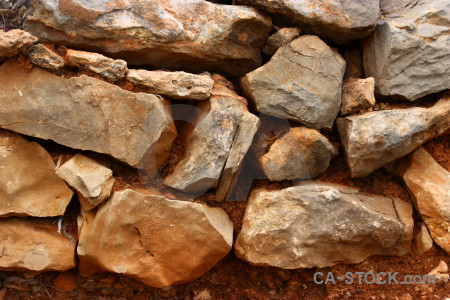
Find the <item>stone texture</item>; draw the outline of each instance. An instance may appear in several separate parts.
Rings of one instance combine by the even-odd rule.
[[[354,189],[338,185],[313,182],[303,182],[297,186],[275,191],[256,190],[251,193],[245,214],[242,228],[235,245],[236,255],[242,259],[258,266],[272,266],[287,269],[327,267],[340,263],[352,264],[361,262],[371,255],[404,255],[410,251],[413,230],[412,207],[410,203],[380,196],[367,196]]]
[[[370,0],[362,2],[357,0],[305,0],[301,1],[291,0],[234,0],[234,3],[254,6],[273,14],[283,22],[296,24],[302,29],[327,39],[340,43],[345,43],[368,36],[372,32],[376,25],[377,20],[380,14],[379,0]]]
[[[324,127],[331,128],[340,109],[342,81],[345,69],[345,62],[341,56],[317,37],[308,35],[299,37],[286,46],[279,49],[267,64],[245,75],[241,80],[242,87],[248,96],[254,101],[259,112],[281,118],[287,118],[301,123],[309,127],[319,129]]]
[[[30,62],[42,68],[47,69],[51,71],[55,71],[59,70],[65,66],[64,58],[44,45],[42,44],[35,44],[28,49]]]
[[[449,21],[450,2],[438,0],[419,0],[415,4],[386,15],[380,22],[374,34],[364,42],[364,68],[366,76],[375,77],[375,93],[387,96],[399,96],[412,101],[429,94],[441,91],[450,88],[450,34],[448,33]]]
[[[301,31],[299,28],[282,28],[270,36],[267,40],[266,44],[263,48],[262,50],[264,54],[269,55],[273,55],[280,47],[288,45],[290,42],[300,35]]]
[[[214,82],[208,75],[199,75],[182,72],[149,71],[145,70],[129,70],[127,74],[127,79],[134,84],[140,86],[147,88],[149,93],[164,95],[170,98],[182,100],[182,99],[195,100],[202,100],[206,99],[210,96]]]
[[[363,62],[362,51],[359,43],[352,43],[348,48],[343,51],[342,55],[346,63],[346,68],[344,76],[345,80],[350,77],[359,78],[363,78],[364,71],[363,70]]]
[[[417,0],[380,0],[380,8],[381,12],[383,15],[387,15],[393,13],[397,13],[407,7],[410,7],[414,5],[419,1]]]
[[[126,61],[119,59],[115,60],[105,56],[97,53],[68,49],[66,53],[66,59],[69,65],[98,74],[105,79],[115,82],[125,77],[127,70],[127,65]]]
[[[437,283],[447,283],[449,280],[450,275],[448,273],[448,266],[445,262],[441,260],[437,266],[426,275],[431,275],[435,276],[436,282]]]
[[[432,107],[428,108],[418,107],[370,112],[362,115],[345,117],[337,120],[337,126],[345,152],[350,171],[352,177],[363,177],[369,174],[373,171],[409,153],[427,141],[444,132],[450,128],[450,97],[446,94]]]
[[[43,271],[63,271],[76,267],[75,256],[75,241],[72,241],[67,237],[58,233],[56,226],[52,221],[35,219],[7,218],[9,219],[0,219],[0,240],[2,241],[0,245],[0,270],[5,270],[9,271],[18,270]]]
[[[214,4],[203,0],[142,0],[124,1],[116,0],[92,1],[68,0],[64,1],[52,0],[33,1],[33,10],[25,22],[24,28],[42,39],[74,46],[78,49],[82,49],[104,53],[111,57],[124,59],[131,65],[149,65],[160,68],[179,69],[192,72],[211,70],[227,75],[241,76],[261,64],[260,49],[264,44],[271,27],[270,18],[263,16],[253,8]]]
[[[0,61],[5,59],[16,55],[23,49],[27,48],[38,41],[38,38],[25,31],[17,29],[14,29],[7,32],[0,30]]]
[[[94,160],[80,154],[77,154],[57,169],[56,174],[64,180],[78,192],[78,198],[83,209],[88,211],[94,208],[110,196],[115,179],[114,179],[112,170],[105,167]]]
[[[375,82],[373,78],[370,77],[365,79],[350,78],[345,81],[343,86],[342,93],[342,97],[341,114],[346,115],[354,113],[363,110],[372,108],[375,104],[374,88]]]
[[[73,77],[66,80],[36,67],[30,73],[23,69],[14,61],[7,61],[0,68],[0,85],[2,89],[0,96],[0,127],[44,139],[50,139],[60,144],[74,148],[108,154],[132,166],[154,172],[168,156],[176,131],[166,102],[150,94],[129,92],[109,83],[87,76]]]
[[[297,179],[308,179],[316,177],[327,169],[332,158],[337,154],[337,150],[333,146],[326,137],[316,130],[303,127],[290,128],[290,131],[274,142],[270,147],[267,153],[262,156],[259,160],[262,168],[269,180],[273,181],[277,181]]]
[[[221,208],[211,208],[205,205],[185,201],[169,200],[162,196],[129,190],[115,192],[105,205],[99,208],[98,213],[86,212],[79,218],[80,236],[77,250],[79,258],[79,268],[82,275],[88,275],[95,272],[106,271],[122,274],[133,278],[155,287],[164,287],[183,283],[194,280],[210,269],[231,250],[233,238],[233,226],[226,213]]]
[[[433,241],[432,239],[425,223],[421,223],[419,232],[417,234],[415,238],[415,242],[414,245],[415,251],[418,255],[422,255],[433,248]]]
[[[28,141],[17,134],[4,130],[0,129],[0,217],[20,216],[50,217],[63,215],[72,197],[73,193],[70,189],[55,173],[55,165],[49,153],[37,143]]]

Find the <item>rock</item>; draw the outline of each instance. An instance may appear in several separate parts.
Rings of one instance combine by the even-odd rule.
[[[362,115],[339,118],[336,123],[346,155],[347,161],[350,171],[352,177],[363,177],[369,174],[373,171],[409,153],[427,141],[439,135],[447,130],[450,126],[450,99],[448,95],[443,97],[431,108],[416,107],[404,109],[396,109],[370,112]]]
[[[29,58],[32,63],[42,68],[47,69],[51,71],[57,71],[64,67],[65,63],[64,58],[44,45],[42,44],[35,44],[29,48],[28,53],[29,51]]]
[[[316,36],[302,36],[292,41],[289,45],[279,49],[267,64],[245,75],[241,80],[242,87],[248,96],[254,101],[259,112],[281,118],[287,118],[316,129],[324,128],[331,128],[340,109],[342,81],[345,68],[345,62],[337,52],[329,47]]]
[[[165,102],[150,94],[129,92],[109,83],[87,76],[73,77],[66,80],[36,67],[29,73],[13,61],[7,61],[0,68],[0,85],[2,89],[0,96],[0,127],[44,139],[50,139],[60,144],[76,149],[89,150],[110,155],[132,166],[154,172],[167,158],[177,131]]]
[[[402,10],[408,7],[415,5],[419,1],[415,0],[380,0],[380,8],[381,12],[383,15],[387,15],[393,13],[397,13]]]
[[[363,61],[362,52],[360,48],[359,43],[358,44],[354,44],[350,45],[347,49],[344,50],[342,55],[344,59],[346,62],[346,68],[344,76],[345,80],[346,79],[350,77],[359,78],[363,78],[363,72],[364,74],[363,67]]]
[[[37,143],[27,141],[19,135],[5,130],[0,129],[0,217],[19,216],[49,217],[63,215],[72,197],[73,193],[70,189],[55,173],[55,165],[49,153]]]
[[[150,65],[154,67],[193,72],[203,71],[207,69],[226,75],[241,76],[261,64],[260,49],[264,44],[271,27],[270,18],[262,15],[252,8],[226,5],[219,5],[201,0],[180,1],[176,0],[144,0],[128,1],[112,0],[91,2],[70,0],[65,1],[49,0],[33,1],[33,10],[24,23],[24,28],[41,39],[73,46],[78,49],[100,52],[111,57],[124,59],[131,65]]]
[[[433,247],[433,241],[430,235],[426,225],[422,222],[420,226],[420,230],[417,234],[415,238],[415,251],[418,255],[422,255],[428,251]]]
[[[438,266],[428,273],[427,275],[430,275],[435,276],[436,283],[447,283],[449,280],[450,275],[448,273],[448,268],[447,264],[443,261],[441,260],[438,265]]]
[[[448,13],[450,9],[450,2],[438,0],[419,0],[412,6],[388,15],[381,21],[373,35],[364,42],[364,68],[366,76],[375,77],[375,92],[385,96],[396,96],[413,101],[428,94],[435,93],[450,88],[450,36],[448,32]]]
[[[333,146],[326,137],[316,130],[303,127],[291,128],[289,132],[278,139],[271,145],[267,153],[262,156],[259,160],[263,170],[270,181],[277,181],[297,179],[308,179],[316,177],[327,169],[332,158],[337,154],[337,150]]]
[[[288,45],[290,42],[300,35],[301,31],[299,28],[293,27],[295,28],[282,28],[270,36],[267,40],[266,44],[263,48],[262,50],[264,54],[269,55],[273,55],[280,47]]]
[[[23,49],[27,48],[38,41],[38,38],[25,31],[18,29],[14,29],[7,32],[0,30],[0,61],[5,59],[16,55]]]
[[[208,75],[197,75],[184,72],[146,71],[148,70],[128,70],[127,79],[134,84],[140,86],[147,88],[149,93],[164,95],[170,98],[182,100],[182,99],[195,100],[202,100],[206,99],[210,96],[214,82]]]
[[[71,240],[67,237],[58,233],[56,226],[51,221],[35,219],[7,218],[9,219],[0,219],[0,239],[2,242],[0,246],[0,270],[10,271],[19,270],[44,271],[63,271],[76,267],[75,256],[75,242]]]
[[[375,83],[373,78],[370,77],[365,79],[350,78],[344,82],[342,93],[342,97],[341,114],[346,115],[358,112],[359,111],[372,108],[375,104],[374,87]]]
[[[110,81],[115,82],[125,77],[127,70],[127,65],[126,61],[119,59],[115,60],[100,54],[91,52],[80,51],[68,49],[66,53],[66,58],[69,65],[98,74],[105,79]]]
[[[67,272],[62,272],[57,275],[53,282],[55,287],[60,290],[65,291],[72,291],[78,288],[78,285],[75,279],[73,274],[69,271],[65,271]]]
[[[56,174],[64,180],[71,186],[77,190],[79,200],[83,209],[88,211],[94,208],[110,196],[115,179],[112,175],[112,171],[95,161],[80,154],[75,154],[71,159],[64,163],[61,167],[57,169]]]
[[[185,201],[171,200],[159,195],[150,194],[146,191],[139,192],[127,189],[119,192],[115,192],[106,204],[100,207],[96,215],[92,212],[85,212],[79,219],[80,236],[77,250],[79,257],[79,269],[83,276],[102,271],[112,272],[128,276],[154,287],[162,287],[176,285],[194,280],[210,269],[231,250],[233,238],[233,226],[226,213],[221,208],[211,208],[205,205]]]
[[[410,203],[381,196],[368,196],[360,193],[355,189],[337,185],[309,181],[282,190],[268,191],[261,189],[254,190],[250,196],[242,227],[235,244],[236,256],[257,266],[272,266],[286,269],[330,267],[339,263],[351,264],[360,263],[371,255],[404,255],[410,251],[413,230],[412,207]]]
[[[311,32],[321,37],[340,43],[345,43],[368,36],[374,30],[378,18],[380,14],[379,3],[380,0],[370,0],[362,2],[355,0],[343,0],[339,1],[329,0],[306,0],[302,1],[282,0],[234,0],[234,3],[254,6],[273,14],[275,21],[286,22],[292,23],[309,32]]]

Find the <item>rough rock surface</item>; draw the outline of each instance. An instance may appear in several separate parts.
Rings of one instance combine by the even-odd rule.
[[[450,88],[450,48],[449,19],[450,2],[438,0],[420,0],[414,5],[388,15],[381,21],[373,35],[364,42],[364,69],[367,75],[375,78],[375,92],[387,96],[400,96],[412,101],[426,95]]]
[[[362,51],[359,46],[359,43],[357,48],[351,47],[348,48],[343,51],[342,55],[344,59],[346,62],[346,68],[344,76],[345,80],[346,79],[350,77],[358,78],[362,78],[364,73],[363,68],[363,62]]]
[[[296,179],[310,179],[316,177],[327,169],[332,158],[337,154],[336,150],[326,137],[316,130],[303,127],[290,128],[290,131],[274,142],[270,147],[267,153],[260,158],[260,163],[264,172],[270,181],[278,181]]]
[[[52,71],[56,71],[64,67],[65,63],[64,58],[44,45],[42,44],[35,44],[28,49],[30,62],[42,68],[47,69]]]
[[[370,77],[365,79],[350,78],[344,82],[342,92],[342,97],[341,114],[344,115],[352,114],[361,110],[372,108],[375,104],[374,88],[375,82],[373,78]]]
[[[341,97],[342,81],[345,69],[345,61],[337,52],[329,47],[316,36],[305,35],[296,39],[286,46],[279,49],[267,64],[245,75],[241,81],[242,86],[247,95],[255,102],[258,111],[275,117],[292,119],[310,127],[318,129],[323,127],[331,128],[338,113],[341,103]]]
[[[76,242],[58,232],[57,226],[50,221],[46,221],[34,219],[7,218],[9,219],[0,219],[0,270],[19,270],[42,271],[63,271],[76,267],[75,256],[75,248]]]
[[[445,263],[446,262],[441,260],[437,266],[426,275],[430,275],[435,276],[436,282],[437,284],[442,283],[447,283],[449,280],[450,276],[448,273],[448,265]]]
[[[112,170],[105,167],[94,160],[80,154],[77,154],[57,169],[56,174],[64,180],[71,186],[77,190],[78,194],[78,198],[81,204],[82,208],[88,211],[94,208],[104,200],[110,196],[115,179],[114,179]]]
[[[264,54],[269,55],[273,55],[280,47],[288,45],[290,42],[300,35],[301,31],[299,28],[282,28],[270,36],[267,40],[266,44],[263,48],[262,50]]]
[[[17,29],[14,29],[7,32],[0,30],[0,61],[18,54],[20,50],[25,49],[33,44],[38,41],[38,38],[25,31]]]
[[[304,182],[299,185],[281,190],[269,191],[259,189],[252,192],[245,214],[242,228],[235,245],[236,254],[242,259],[255,265],[266,266],[273,266],[288,269],[320,267],[326,267],[341,263],[360,263],[371,255],[404,255],[410,251],[413,230],[412,205],[406,202],[379,196],[366,196],[353,189],[338,185],[313,182]]]
[[[73,193],[70,189],[55,173],[55,165],[49,153],[37,143],[28,141],[17,134],[4,130],[0,129],[0,217],[20,216],[50,217],[63,215],[72,197]]]
[[[129,70],[127,74],[127,79],[134,84],[140,86],[147,88],[149,93],[164,95],[170,98],[177,99],[202,100],[206,99],[210,96],[214,82],[208,75],[199,75],[182,72],[151,71],[143,70]]]
[[[133,278],[155,287],[162,287],[179,284],[193,280],[209,270],[230,251],[233,239],[233,226],[226,213],[221,208],[211,208],[205,205],[185,201],[169,200],[162,196],[129,190],[115,192],[105,205],[100,208],[97,213],[86,212],[79,219],[80,236],[77,252],[80,258],[79,267],[82,275],[87,275],[95,272],[106,271],[122,274]]]
[[[129,92],[109,83],[87,76],[74,77],[67,79],[58,77],[41,69],[34,68],[30,73],[23,69],[14,61],[7,61],[0,68],[0,85],[2,89],[0,96],[0,127],[36,137],[53,140],[57,143],[77,149],[90,150],[110,155],[134,167],[145,169],[151,172],[155,170],[155,164],[159,167],[167,157],[176,134],[176,130],[165,102],[150,94]]]
[[[418,255],[422,255],[428,251],[433,247],[433,241],[425,223],[421,223],[419,232],[417,234],[415,238],[415,242],[414,245],[415,251]]]
[[[118,0],[90,1],[68,0],[64,1],[52,0],[33,1],[33,11],[27,18],[23,28],[42,39],[105,53],[112,57],[124,59],[131,65],[150,65],[161,68],[180,69],[187,71],[217,70],[221,73],[240,76],[261,64],[260,49],[264,44],[271,27],[270,19],[260,14],[253,8],[214,4],[203,0],[182,1],[178,0],[146,0],[124,1]]]
[[[450,128],[450,97],[447,95],[441,98],[432,108],[415,107],[406,109],[396,109],[372,112],[361,115],[337,119],[337,126],[345,152],[348,164],[352,177],[363,177],[369,174],[373,171],[411,152],[422,144],[444,132]]]

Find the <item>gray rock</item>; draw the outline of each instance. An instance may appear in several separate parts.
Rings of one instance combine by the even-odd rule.
[[[0,29],[0,61],[5,59],[16,55],[22,50],[27,48],[38,41],[38,38],[25,31],[17,29],[14,29],[6,32]]]
[[[396,13],[406,8],[406,7],[410,7],[416,4],[417,4],[418,0],[380,0],[380,8],[381,12],[383,15],[387,15],[392,13]]]
[[[373,78],[370,77],[365,79],[349,78],[344,82],[342,90],[342,103],[340,111],[342,115],[346,115],[365,110],[372,108],[375,104],[374,87],[375,83]]]
[[[269,55],[273,55],[280,47],[288,45],[291,41],[300,35],[301,31],[299,28],[282,28],[270,36],[267,40],[266,44],[263,48],[262,50],[264,54]]]
[[[44,45],[42,44],[35,44],[28,49],[30,62],[42,68],[47,69],[51,71],[56,71],[64,67],[65,63],[64,58]]]

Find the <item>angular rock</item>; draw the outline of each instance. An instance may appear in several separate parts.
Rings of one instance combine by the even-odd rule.
[[[308,35],[299,37],[286,46],[279,49],[267,64],[245,75],[241,80],[242,87],[246,93],[255,103],[258,111],[275,117],[292,119],[314,129],[331,128],[339,111],[341,100],[342,81],[345,68],[345,62],[337,52],[329,47],[317,37]]]
[[[344,82],[342,93],[342,97],[341,114],[344,115],[352,114],[361,110],[372,108],[375,104],[374,87],[375,83],[373,78],[370,77],[365,79],[350,78]]]
[[[277,181],[297,179],[310,179],[316,177],[327,169],[332,158],[337,154],[337,150],[333,146],[326,137],[316,130],[303,127],[290,128],[290,131],[274,142],[270,147],[267,153],[259,159],[262,169],[270,181]]]
[[[140,86],[147,88],[149,93],[164,95],[170,98],[177,99],[202,100],[206,99],[210,96],[214,82],[208,75],[199,75],[182,72],[149,71],[145,70],[129,70],[127,74],[127,79],[134,84]]]
[[[27,48],[38,41],[38,38],[25,31],[18,29],[14,29],[7,32],[0,30],[0,61],[5,59],[16,55],[23,49]]]
[[[79,200],[83,209],[88,211],[94,208],[110,196],[115,179],[114,179],[112,170],[107,168],[93,160],[80,154],[75,154],[71,159],[64,163],[61,167],[57,169],[56,174],[64,180],[71,186],[77,190]]]
[[[351,116],[344,118],[339,118],[336,123],[346,155],[347,161],[350,171],[352,177],[363,177],[369,174],[373,171],[411,152],[422,144],[450,128],[450,98],[448,95],[443,97],[431,108],[416,107],[404,109],[396,109],[371,112],[356,116]]]
[[[105,79],[115,82],[125,77],[127,70],[127,65],[126,61],[119,59],[115,60],[100,54],[91,52],[73,50],[69,49],[66,53],[66,58],[69,65],[77,67],[81,69],[87,70],[92,72],[98,74]]]
[[[260,49],[264,44],[271,27],[270,18],[262,15],[252,8],[215,4],[201,0],[182,1],[176,0],[142,0],[130,1],[110,0],[104,1],[42,0],[33,2],[33,11],[25,20],[24,28],[42,39],[73,46],[77,48],[104,53],[111,57],[124,59],[131,65],[149,65],[160,68],[179,69],[192,72],[203,71],[207,69],[230,75],[240,76],[261,64]]]
[[[0,217],[17,216],[51,217],[63,215],[72,197],[73,193],[70,189],[55,173],[55,165],[49,153],[37,143],[28,141],[17,134],[4,130],[0,129]]]
[[[71,240],[58,232],[57,226],[50,221],[45,221],[34,219],[9,218],[7,219],[0,219],[0,240],[2,241],[0,245],[0,270],[12,271],[17,270],[44,271],[63,271],[76,267],[75,254],[75,241]]]
[[[255,265],[280,267],[286,269],[328,267],[340,263],[352,264],[361,262],[371,255],[404,255],[410,251],[413,230],[412,207],[410,203],[380,196],[369,196],[359,193],[358,190],[338,185],[313,182],[304,182],[297,186],[275,191],[256,190],[252,192],[245,214],[242,229],[236,241],[235,248],[238,257]]]
[[[450,2],[438,0],[418,0],[412,5],[388,15],[383,18],[373,35],[364,42],[364,68],[366,76],[375,77],[375,93],[387,96],[400,96],[412,101],[429,94],[441,91],[450,88],[450,36],[448,32],[448,16],[450,9]]]
[[[89,150],[110,155],[132,166],[154,172],[168,156],[172,142],[176,135],[176,130],[165,102],[150,94],[129,92],[109,83],[87,76],[73,77],[66,80],[36,67],[30,73],[23,69],[14,61],[7,61],[0,68],[0,85],[2,89],[0,96],[0,127],[44,139],[50,139],[60,144],[77,149]]]
[[[417,234],[415,238],[415,245],[414,243],[416,253],[419,255],[422,255],[428,251],[433,247],[433,241],[432,239],[425,223],[421,223],[419,232]]]
[[[280,47],[288,45],[290,42],[300,35],[301,31],[299,28],[283,28],[279,29],[276,33],[272,34],[267,40],[266,44],[263,48],[262,50],[264,54],[269,55],[273,55]]]
[[[65,63],[64,58],[44,45],[42,44],[35,44],[28,49],[30,62],[42,68],[47,69],[51,71],[56,71],[64,67]]]
[[[205,205],[185,201],[169,200],[162,196],[129,190],[115,192],[104,206],[100,207],[96,215],[91,212],[86,212],[79,219],[80,236],[77,250],[79,258],[79,268],[82,275],[88,275],[95,272],[106,271],[122,274],[136,279],[154,287],[164,287],[184,283],[195,279],[210,269],[231,250],[233,238],[233,226],[226,213],[221,208],[211,208]]]

